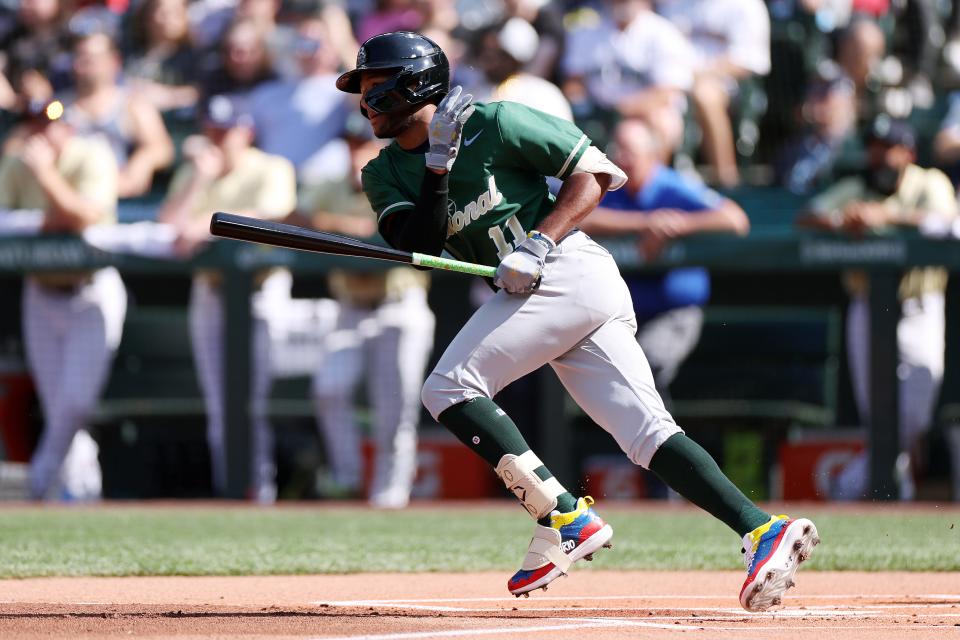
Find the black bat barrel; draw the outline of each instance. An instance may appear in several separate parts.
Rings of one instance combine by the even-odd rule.
[[[412,263],[412,257],[410,253],[376,245],[346,236],[304,228],[298,226],[220,212],[212,216],[210,227],[211,234],[220,237],[259,243],[274,246],[321,253],[381,259],[407,263]]]

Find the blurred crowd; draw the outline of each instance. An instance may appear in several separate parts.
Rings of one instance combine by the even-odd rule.
[[[748,232],[749,218],[730,195],[738,185],[771,184],[812,199],[801,224],[850,234],[889,225],[922,225],[930,214],[947,223],[957,214],[954,186],[960,178],[960,100],[949,106],[945,95],[960,84],[960,4],[934,0],[171,0],[6,0],[0,7],[0,124],[3,128],[0,205],[5,211],[44,209],[42,232],[78,232],[92,224],[152,219],[174,228],[176,253],[188,256],[207,243],[209,216],[216,209],[282,220],[361,237],[373,236],[377,227],[358,185],[359,168],[380,150],[353,97],[334,88],[337,74],[353,67],[359,43],[384,31],[417,30],[437,42],[450,58],[454,82],[481,101],[514,100],[578,124],[600,147],[607,148],[632,177],[624,196],[608,201],[588,225],[594,233],[637,233],[649,258],[675,238],[703,231]],[[354,388],[370,368],[367,384],[401,393],[375,393],[380,450],[370,501],[389,508],[406,505],[414,471],[417,390],[432,343],[433,325],[423,274],[400,269],[381,274],[332,273],[329,288],[341,306],[314,389],[319,421],[334,457],[334,491],[354,495],[361,485],[358,438],[348,434]],[[36,376],[47,422],[30,477],[35,497],[49,496],[101,390],[120,337],[127,302],[119,275],[108,269],[86,274],[30,275],[24,303],[27,357]],[[910,327],[901,329],[901,360],[919,374],[905,376],[905,444],[926,428],[942,375],[944,273],[929,269],[908,275],[900,292]],[[645,350],[662,373],[663,390],[698,339],[702,307],[710,290],[705,272],[633,282]],[[207,404],[215,490],[224,491],[224,438],[221,294],[217,274],[200,272],[194,277],[190,321],[198,372]],[[261,273],[253,306],[255,319],[253,400],[255,497],[268,503],[275,495],[265,403],[269,385],[267,337],[291,285],[288,272]],[[847,280],[852,302],[850,336],[863,336],[865,282],[854,273]],[[860,496],[864,488],[851,480],[844,495]],[[683,345],[658,360],[658,345]],[[618,218],[625,210],[647,212],[644,218]],[[65,367],[79,353],[87,364]],[[867,391],[857,392],[863,416]]]
[[[110,145],[118,162],[120,199],[163,193],[174,163],[196,161],[197,147],[183,144],[198,130],[210,98],[221,94],[236,98],[250,118],[255,147],[293,162],[301,186],[327,182],[349,166],[349,132],[365,135],[363,123],[349,124],[357,106],[333,88],[332,75],[353,66],[359,41],[389,30],[416,30],[434,39],[449,54],[455,81],[480,100],[518,100],[576,122],[599,144],[606,145],[619,118],[640,118],[655,131],[665,161],[699,172],[709,183],[723,187],[774,179],[799,192],[808,192],[862,165],[857,147],[873,118],[882,112],[899,119],[933,108],[940,95],[960,81],[960,9],[942,0],[458,0],[109,0],[7,0],[0,8],[0,110],[8,127],[34,104],[56,97],[66,105],[66,118],[79,133],[100,133]],[[937,159],[951,164],[959,153],[945,140],[936,144]]]

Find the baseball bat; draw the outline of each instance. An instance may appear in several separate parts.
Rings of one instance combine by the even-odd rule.
[[[366,242],[346,236],[304,228],[298,226],[220,212],[211,216],[210,233],[216,236],[311,252],[378,259],[493,278],[497,272],[495,267],[470,263],[414,252],[407,252]]]

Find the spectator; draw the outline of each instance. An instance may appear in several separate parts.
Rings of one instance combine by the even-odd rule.
[[[946,176],[937,169],[923,169],[915,164],[915,135],[906,123],[881,117],[875,121],[868,139],[868,168],[864,174],[840,181],[810,202],[809,212],[798,219],[800,225],[859,237],[899,226],[915,227],[931,217],[948,221],[957,215],[954,189]],[[911,269],[901,280],[899,294],[902,306],[902,317],[897,328],[899,356],[899,439],[903,461],[909,460],[930,424],[944,369],[944,296],[947,280],[946,270],[937,267]],[[847,320],[847,347],[855,398],[862,422],[870,423],[868,278],[865,273],[857,272],[845,275],[845,284],[851,298]],[[864,453],[847,465],[837,479],[834,493],[836,498],[857,499],[865,497],[869,460]],[[901,499],[913,499],[912,478],[904,475],[901,486]]]
[[[615,131],[613,160],[629,178],[623,189],[606,194],[599,207],[578,225],[588,234],[603,235],[636,234],[641,251],[646,260],[654,260],[670,242],[679,238],[706,232],[730,232],[745,236],[749,229],[749,220],[738,204],[660,164],[661,152],[651,130],[641,120],[629,119],[620,123]],[[710,288],[709,275],[705,269],[695,267],[670,270],[662,274],[627,278],[638,322],[637,339],[648,359],[657,389],[669,408],[670,400],[668,389],[680,366],[697,344],[703,321],[702,306],[708,301]]]
[[[329,37],[329,30],[323,21],[317,18],[308,18],[299,25],[295,43],[296,57],[301,75],[295,79],[279,79],[261,84],[250,94],[250,105],[257,133],[257,146],[265,152],[285,157],[296,166],[299,181],[303,184],[317,183],[328,179],[339,180],[346,175],[350,154],[341,138],[348,115],[353,109],[345,95],[335,88],[339,60]]]
[[[280,7],[280,0],[194,0],[188,7],[187,14],[193,43],[199,50],[208,51],[221,44],[233,24],[239,21],[247,21],[255,25],[267,39],[271,37],[277,25],[277,17]]]
[[[455,0],[417,0],[416,6],[422,18],[422,22],[419,31],[440,31],[450,34],[459,27],[459,18]]]
[[[126,62],[125,76],[132,91],[160,111],[192,107],[197,101],[198,93],[194,83],[196,79],[196,52],[191,45],[189,37],[186,0],[142,0],[135,10],[130,37],[134,47]]]
[[[192,43],[199,51],[206,52],[215,48],[222,39],[234,18],[237,4],[237,0],[194,0],[188,4],[187,13],[190,34]]]
[[[355,38],[349,17],[343,7],[334,0],[323,2],[314,15],[327,26],[332,48],[337,52],[340,68],[352,68],[355,64],[357,51],[359,46]]]
[[[403,508],[408,503],[416,471],[417,428],[420,412],[419,393],[423,383],[426,363],[433,345],[435,317],[427,304],[427,275],[406,266],[379,271],[356,272],[338,269],[329,275],[330,292],[340,305],[337,326],[327,339],[325,354],[315,374],[312,391],[318,420],[332,470],[333,486],[327,489],[334,495],[359,495],[362,485],[362,459],[359,427],[353,415],[356,386],[365,378],[368,397],[373,409],[374,466],[368,502],[378,508]],[[362,122],[362,127],[348,136],[352,169],[344,179],[315,190],[301,201],[301,214],[314,228],[361,237],[376,235],[376,217],[360,187],[360,169],[380,152],[382,144],[372,138],[368,123]]]
[[[524,70],[533,75],[555,82],[560,82],[559,65],[563,57],[566,35],[563,13],[556,3],[549,0],[504,0],[504,19],[519,18],[532,25],[538,37],[538,41],[535,51],[528,61],[524,61]]]
[[[903,82],[908,90],[913,106],[919,109],[928,109],[932,107],[935,96],[932,80],[937,74],[941,50],[946,40],[944,29],[940,19],[940,0],[910,0],[897,7],[896,25],[891,41],[893,52],[902,66]]]
[[[73,45],[75,89],[64,94],[67,121],[82,135],[102,135],[112,148],[119,168],[118,193],[121,198],[133,197],[145,193],[150,189],[155,173],[171,164],[174,156],[173,145],[158,111],[148,102],[119,83],[121,66],[120,55],[109,35],[100,33],[79,36]]]
[[[478,65],[483,73],[484,84],[469,89],[476,101],[493,102],[506,100],[517,102],[571,122],[573,118],[570,106],[563,94],[557,86],[539,76],[523,71],[524,66],[533,60],[538,50],[538,35],[532,26],[521,18],[512,18],[504,23],[483,31],[478,40]]]
[[[640,117],[653,129],[667,157],[677,147],[682,137],[684,112],[686,107],[685,94],[692,86],[693,53],[688,41],[670,22],[654,13],[648,0],[604,0],[605,12],[595,24],[583,24],[570,31],[562,67],[566,78],[563,89],[578,118],[585,105],[591,103],[625,117]]]
[[[33,499],[68,497],[99,498],[102,485],[95,444],[86,429],[108,375],[112,359],[121,337],[127,302],[126,291],[118,273],[112,266],[93,271],[28,273],[24,284],[22,310],[27,363],[39,394],[44,416],[44,428],[30,465],[30,491]],[[21,134],[23,145],[16,154],[5,154],[0,161],[0,210],[19,209],[43,210],[42,233],[79,233],[91,225],[115,222],[118,172],[109,146],[103,140],[78,136],[62,117],[63,105],[58,102],[28,104]],[[70,458],[83,457],[85,472],[77,477],[62,477],[61,470],[70,449]]]
[[[737,98],[742,83],[752,77],[767,75],[770,70],[770,20],[763,0],[661,0],[658,4],[658,11],[667,17],[691,42],[695,53],[695,78],[691,96],[698,121],[703,131],[703,150],[719,184],[728,187],[736,185],[739,181],[734,134],[729,113],[731,102]]]
[[[377,0],[374,11],[362,16],[359,21],[357,28],[357,39],[362,42],[375,35],[395,31],[413,31],[418,29],[424,24],[424,17],[414,0]]]
[[[276,79],[276,74],[273,68],[267,45],[266,35],[256,23],[248,19],[241,19],[231,24],[226,33],[218,55],[206,61],[206,70],[201,74],[200,87],[202,100],[214,95],[235,94],[247,94],[262,83]]]
[[[934,153],[937,163],[946,170],[955,186],[960,182],[960,92],[953,92],[950,97],[950,107],[934,140]]]
[[[14,111],[25,107],[28,102],[49,100],[54,93],[69,85],[70,77],[69,52],[63,42],[61,5],[59,0],[21,0],[14,20],[8,20],[0,29],[0,109]]]
[[[858,18],[851,22],[849,26],[838,35],[836,59],[841,68],[853,83],[856,91],[859,121],[869,123],[876,115],[880,84],[878,75],[880,64],[886,52],[886,42],[884,34],[876,23],[866,18]]]
[[[252,147],[254,136],[253,121],[239,100],[215,95],[208,103],[202,135],[188,139],[183,146],[187,163],[177,171],[170,186],[169,194],[160,211],[159,220],[176,226],[179,235],[178,246],[183,254],[192,254],[209,240],[209,221],[214,212],[223,211],[265,218],[280,218],[289,214],[295,207],[296,190],[294,169],[286,159],[266,154]],[[211,454],[214,491],[221,496],[226,489],[225,412],[223,357],[224,325],[221,282],[214,274],[200,270],[194,277],[190,301],[190,330],[196,365],[207,411],[207,437]],[[271,324],[283,315],[285,301],[289,299],[291,278],[288,271],[277,270],[259,276],[253,300],[253,334],[250,408],[252,425],[251,439],[253,495],[259,502],[272,503],[276,495],[272,432],[267,420],[267,402],[271,383],[269,334]]]
[[[842,149],[855,136],[857,115],[854,84],[832,65],[823,67],[823,72],[810,86],[800,111],[804,130],[782,148],[775,163],[777,181],[794,193],[803,194],[817,190],[835,176],[835,166]]]

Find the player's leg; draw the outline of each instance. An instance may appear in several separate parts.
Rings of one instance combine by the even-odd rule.
[[[274,433],[268,417],[270,391],[273,380],[271,336],[281,332],[284,318],[290,307],[292,280],[291,272],[284,270],[275,270],[267,277],[252,297],[252,313],[251,420],[252,435],[251,444],[251,467],[252,497],[261,504],[270,504],[276,501],[276,465],[274,459]]]
[[[514,296],[502,291],[482,305],[455,337],[424,384],[422,399],[429,412],[470,448],[490,464],[507,487],[539,523],[520,572],[511,579],[508,586],[515,595],[544,586],[567,570],[571,562],[587,556],[608,542],[613,531],[589,508],[592,500],[576,499],[563,487],[531,449],[511,419],[490,399],[507,384],[565,353],[619,309],[627,293],[625,285],[607,286],[609,274],[616,274],[616,266],[608,253],[579,231],[560,242],[557,250],[549,255],[541,286],[532,296]]]
[[[110,363],[120,340],[126,309],[126,291],[118,273],[113,268],[101,270],[94,275],[93,282],[69,297],[64,322],[63,340],[59,355],[57,397],[51,404],[46,430],[32,465],[31,482],[34,495],[38,497],[45,495],[59,478],[64,459],[77,431],[86,427],[108,376]]]
[[[312,395],[319,427],[324,441],[327,460],[331,470],[333,486],[328,489],[330,493],[352,497],[360,492],[362,483],[362,461],[359,428],[355,421],[353,395],[363,370],[363,346],[365,339],[362,333],[372,324],[370,312],[342,305],[339,312],[336,327],[325,339],[323,356],[312,381]]]
[[[401,300],[385,302],[376,311],[379,330],[376,336],[368,342],[368,386],[375,414],[374,430],[376,449],[370,500],[373,505],[386,508],[402,508],[408,503],[416,472],[417,442],[417,425],[421,408],[419,397],[425,369],[433,344],[435,318],[427,303],[425,289],[413,288],[406,292]]]
[[[760,566],[766,564],[777,546],[766,545],[784,531],[802,541],[805,555],[815,543],[816,530],[809,521],[772,517],[755,506],[722,472],[708,453],[682,432],[664,406],[655,388],[653,377],[642,350],[634,339],[636,325],[631,308],[625,306],[620,316],[605,324],[576,347],[551,363],[567,390],[592,419],[610,433],[633,462],[657,473],[667,485],[728,525],[743,538],[750,575],[743,588],[752,585]],[[747,598],[741,597],[741,603],[748,608],[765,608],[783,593],[799,562],[793,561],[789,571],[775,581],[765,582],[763,594],[748,592]]]
[[[636,338],[646,356],[652,372],[656,388],[667,409],[671,407],[669,386],[676,376],[680,366],[687,358],[696,346],[699,340],[703,324],[703,310],[697,306],[688,306],[667,311],[659,314],[640,325]]]
[[[262,504],[270,504],[276,501],[276,467],[274,459],[274,433],[268,417],[269,397],[273,379],[271,369],[271,340],[268,320],[256,315],[252,318],[251,425],[251,478],[253,499]]]
[[[943,374],[944,350],[944,325],[943,294],[931,293],[919,298],[910,298],[902,302],[902,315],[897,328],[898,337],[899,415],[901,455],[898,476],[901,498],[912,499],[914,489],[910,466],[910,451],[929,427]],[[869,350],[870,336],[869,303],[866,296],[859,295],[852,298],[847,312],[846,340],[851,380],[861,424],[870,425],[870,369]],[[832,492],[834,498],[852,500],[867,497],[869,455],[865,450],[845,465],[833,483]]]
[[[45,498],[57,469],[52,463],[52,453],[57,441],[66,436],[54,432],[62,429],[61,422],[52,419],[58,412],[58,400],[61,387],[61,373],[60,364],[63,360],[64,335],[69,311],[69,297],[50,292],[28,277],[23,283],[22,308],[22,322],[24,335],[26,360],[41,403],[44,417],[44,424],[40,439],[31,460],[30,477],[31,496],[35,499]]]
[[[852,389],[861,425],[868,425],[870,421],[869,404],[869,308],[867,298],[862,295],[856,295],[851,298],[847,311],[845,334],[848,364]],[[858,500],[866,495],[869,461],[865,450],[845,464],[831,484],[831,497],[840,500]]]
[[[207,441],[210,454],[212,487],[215,495],[223,495],[226,489],[225,406],[223,365],[224,358],[223,343],[223,305],[218,289],[202,276],[196,276],[192,285],[189,306],[189,325],[193,356],[207,416]]]
[[[902,304],[902,316],[897,327],[899,362],[898,372],[900,380],[898,400],[900,455],[897,462],[897,473],[901,500],[911,500],[915,498],[914,468],[924,436],[929,430],[944,373],[945,334],[945,304],[943,294],[935,292],[904,300]]]

